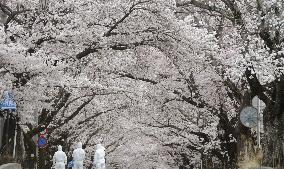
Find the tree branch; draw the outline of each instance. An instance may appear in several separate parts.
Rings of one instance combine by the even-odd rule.
[[[245,72],[246,78],[248,82],[252,93],[252,97],[257,95],[266,105],[270,105],[268,104],[271,103],[272,100],[267,96],[264,93],[265,89],[264,88],[260,83],[257,77],[256,78],[256,74],[252,74],[250,69],[252,69],[252,67],[248,67]]]
[[[115,30],[119,25],[120,24],[126,20],[134,10],[138,10],[138,8],[134,8],[137,6],[141,4],[151,2],[148,0],[144,1],[139,1],[133,4],[121,19],[120,19],[113,24],[106,33],[104,33],[103,37],[108,37],[112,35],[113,30]],[[94,42],[94,44],[88,47],[81,52],[76,55],[76,59],[80,59],[92,53],[97,52],[98,52],[98,50],[103,48],[104,47],[97,46],[98,42]],[[117,44],[108,46],[114,50],[124,50],[129,48],[132,46],[137,47],[135,46],[145,45],[147,41],[143,40],[144,41],[127,44]]]
[[[89,134],[87,139],[83,146],[84,147],[86,147],[89,143],[93,136],[97,135],[99,132],[103,130],[103,127],[100,127],[98,128],[94,131]]]
[[[55,127],[58,128],[62,126],[67,123],[80,113],[81,110],[93,100],[94,96],[93,96],[90,98],[82,104],[69,116],[62,121],[60,119],[59,121]]]
[[[137,42],[126,44],[121,43],[113,44],[108,45],[110,46],[105,47],[106,48],[108,47],[114,50],[124,50],[133,48],[138,46],[149,45],[150,45],[153,40],[151,39],[147,40],[145,40],[138,42]],[[82,51],[83,52],[78,53],[76,56],[77,59],[80,59],[92,53],[98,52],[99,50],[104,48],[104,47],[98,46],[96,45],[99,43],[95,43],[95,45],[90,46]]]
[[[158,82],[150,79],[140,77],[136,77],[129,73],[124,73],[126,74],[122,73],[119,73],[117,74],[121,76],[119,77],[124,77],[136,80],[138,80],[146,82],[153,84],[153,85],[158,84]]]
[[[205,106],[205,104],[203,103],[199,103],[195,101],[190,97],[186,97],[176,90],[175,89],[173,93],[177,95],[184,101],[198,108],[204,108]]]
[[[99,112],[95,114],[94,115],[87,118],[82,121],[78,122],[78,126],[79,125],[83,124],[91,120],[92,119],[93,119],[101,115],[112,111],[116,109],[114,107],[113,109],[109,109],[104,111]],[[126,108],[126,106],[122,106],[118,108],[116,108],[120,110],[121,109]]]
[[[28,11],[32,11],[30,9],[26,9],[19,11],[13,11],[12,9],[5,5],[0,2],[0,8],[8,17],[4,24],[5,33],[7,30],[9,25],[8,24],[13,20],[14,20],[20,24],[22,24],[22,21],[16,18],[16,16],[22,13],[24,13]]]
[[[48,109],[43,109],[39,117],[39,125],[26,133],[31,136],[31,137],[37,134],[47,128],[47,127],[52,121],[54,117],[65,104],[69,98],[71,94],[62,88],[60,88],[59,93],[55,102],[53,106],[56,109],[52,111],[46,110]]]
[[[223,16],[228,19],[231,20],[233,20],[233,16],[227,11],[214,5],[214,6],[209,5],[199,1],[195,0],[189,0],[191,1],[179,2],[181,1],[176,1],[177,7],[184,7],[190,5],[192,5],[201,9],[204,9],[209,11],[210,12],[214,12],[218,13],[222,16]]]

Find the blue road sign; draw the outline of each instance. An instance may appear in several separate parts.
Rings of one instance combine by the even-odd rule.
[[[0,108],[3,110],[16,110],[16,101],[15,103],[13,95],[11,91],[6,91],[8,90],[4,91],[3,95],[3,99],[0,103]]]
[[[44,136],[40,136],[37,142],[39,148],[44,148],[47,144],[47,140]]]
[[[71,161],[69,162],[68,163],[67,168],[71,168],[74,167],[74,163],[75,162]]]

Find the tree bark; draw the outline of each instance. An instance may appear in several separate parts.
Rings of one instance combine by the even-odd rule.
[[[273,102],[267,104],[267,106],[264,112],[264,126],[265,134],[263,140],[263,144],[264,156],[263,163],[268,166],[278,167],[280,169],[284,168],[284,113],[284,75],[282,75],[280,79],[275,81],[275,85],[274,90],[272,97]]]
[[[237,165],[239,168],[242,164],[247,162],[247,160],[251,161],[252,160],[256,157],[256,151],[254,147],[255,143],[256,145],[256,140],[252,133],[250,128],[246,127],[241,123],[240,118],[240,113],[242,110],[244,108],[248,106],[252,106],[251,104],[253,96],[250,90],[246,91],[242,97],[238,115],[238,122],[236,127],[235,130],[237,138]]]

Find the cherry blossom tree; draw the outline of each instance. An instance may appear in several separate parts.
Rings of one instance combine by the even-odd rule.
[[[245,85],[248,85],[249,101],[256,95],[265,103],[266,107],[264,111],[264,116],[265,136],[262,144],[265,152],[265,164],[272,165],[273,158],[278,158],[278,166],[283,166],[283,95],[283,74],[282,37],[282,3],[278,1],[241,1],[221,0],[219,1],[177,1],[177,6],[182,8],[183,12],[190,13],[185,11],[193,9],[199,16],[205,14],[209,17],[219,21],[219,26],[215,24],[215,28],[219,37],[222,49],[224,47],[224,55],[218,59],[227,72],[226,74],[235,82],[239,80],[245,80]],[[214,27],[212,24],[203,20],[204,25],[210,26]],[[235,51],[231,51],[234,47]],[[228,41],[228,38],[233,39]]]
[[[139,0],[101,1],[61,1],[49,0],[0,1],[2,26],[0,36],[1,75],[5,81],[1,82],[1,88],[13,89],[17,101],[21,127],[25,132],[25,142],[27,153],[34,153],[36,147],[31,138],[48,127],[49,149],[40,149],[40,166],[50,166],[50,158],[57,144],[61,144],[67,152],[71,152],[75,142],[82,141],[87,152],[86,166],[90,168],[95,144],[102,143],[106,148],[108,165],[112,168],[192,168],[222,166],[226,168],[235,168],[243,140],[242,135],[253,139],[252,131],[239,124],[239,112],[245,106],[249,105],[251,98],[257,95],[267,105],[264,114],[265,128],[268,134],[264,145],[267,164],[271,163],[273,155],[280,153],[279,159],[283,158],[281,143],[283,136],[282,84],[283,78],[281,44],[281,5],[276,2],[252,1],[254,2],[225,0],[215,1],[186,1]],[[276,149],[271,154],[267,151],[272,144],[276,144]]]
[[[39,158],[42,167],[49,157],[55,144],[63,144],[69,149],[78,136],[83,140],[86,146],[94,145],[93,136],[98,136],[110,130],[117,129],[112,125],[116,124],[116,115],[106,115],[112,112],[118,113],[119,110],[134,104],[130,96],[135,98],[135,88],[137,83],[130,84],[134,87],[125,89],[127,85],[124,78],[135,79],[134,75],[115,70],[113,65],[109,63],[111,59],[105,57],[111,57],[119,61],[114,55],[123,54],[133,55],[132,48],[154,42],[157,37],[158,27],[162,26],[163,22],[157,23],[152,17],[163,19],[157,13],[155,4],[148,1],[126,2],[116,3],[112,2],[106,3],[96,2],[98,3],[77,1],[77,3],[50,1],[48,7],[40,8],[33,0],[15,4],[13,1],[6,3],[1,3],[2,10],[8,19],[4,19],[3,40],[4,49],[1,55],[4,61],[2,67],[5,71],[5,76],[11,76],[5,79],[7,84],[5,88],[14,88],[18,104],[22,127],[25,131],[26,148],[28,153],[34,153],[35,145],[31,142],[31,138],[47,127],[49,132],[48,138],[51,145],[50,152],[41,149]],[[94,127],[83,128],[96,122],[99,118],[103,118]],[[111,140],[119,139],[122,135],[118,135]],[[126,19],[130,20],[124,25],[120,26]],[[38,124],[32,119],[38,116]],[[140,81],[151,81],[141,77]],[[118,144],[110,142],[108,147]],[[134,24],[138,19],[141,25]],[[114,84],[118,82],[121,83],[121,87]],[[96,106],[97,113],[92,112]],[[119,28],[122,32],[114,32]],[[87,6],[92,4],[94,9]],[[108,12],[115,9],[115,13]],[[131,58],[124,58],[131,62]],[[119,63],[122,67],[123,60]],[[97,17],[91,17],[91,13]],[[122,49],[125,53],[119,53]],[[94,56],[98,59],[90,59]],[[122,119],[119,115],[117,120]],[[82,117],[86,119],[81,121]],[[103,20],[100,18],[108,18]],[[78,129],[81,125],[82,129]]]

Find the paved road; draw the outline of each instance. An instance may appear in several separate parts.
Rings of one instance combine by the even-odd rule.
[[[22,169],[20,164],[14,163],[9,163],[7,164],[2,165],[1,164],[0,169]]]

